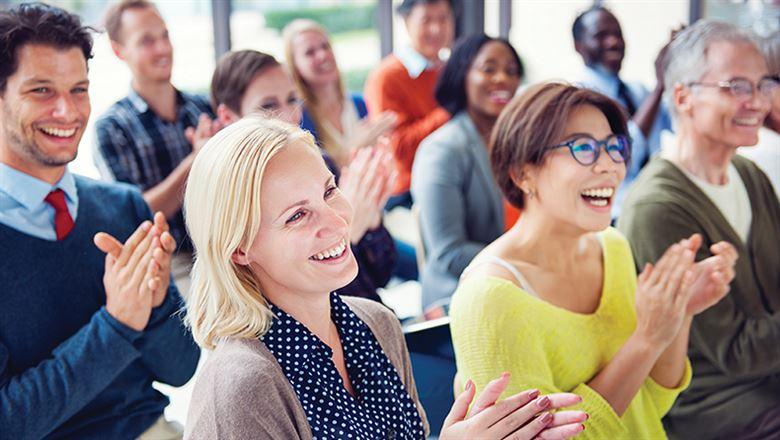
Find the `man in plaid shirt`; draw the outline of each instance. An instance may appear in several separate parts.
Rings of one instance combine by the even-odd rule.
[[[171,83],[173,51],[166,26],[155,5],[146,0],[124,0],[111,6],[106,15],[105,25],[114,53],[129,66],[133,76],[129,95],[116,103],[96,121],[96,163],[104,179],[126,182],[138,186],[153,212],[162,211],[166,216],[179,250],[173,260],[172,269],[175,281],[183,296],[187,296],[192,253],[181,211],[184,185],[192,162],[200,146],[219,128],[212,121],[213,113],[206,98],[178,91]]]

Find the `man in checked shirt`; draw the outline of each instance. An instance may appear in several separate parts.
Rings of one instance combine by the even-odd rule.
[[[200,146],[219,128],[212,120],[214,116],[207,98],[182,92],[176,89],[171,82],[173,51],[166,25],[155,5],[147,0],[124,0],[110,6],[106,14],[105,25],[114,53],[131,69],[132,79],[129,95],[116,103],[96,121],[96,163],[103,179],[126,182],[138,186],[153,212],[160,211],[165,214],[179,249],[172,262],[172,272],[177,286],[185,299],[189,288],[189,273],[192,260],[191,248],[181,212],[184,185],[192,162]]]

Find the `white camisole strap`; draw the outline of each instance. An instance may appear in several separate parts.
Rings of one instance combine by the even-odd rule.
[[[539,298],[539,296],[533,289],[528,281],[516,267],[500,257],[488,254],[480,256],[478,260],[473,260],[463,272],[462,276],[474,268],[486,264],[495,264],[509,271],[515,278],[519,286],[529,294],[535,297]]]

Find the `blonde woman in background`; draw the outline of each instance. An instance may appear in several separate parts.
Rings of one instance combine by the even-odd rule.
[[[379,304],[362,298],[341,297],[333,292],[353,280],[358,266],[347,244],[351,219],[351,205],[340,193],[311,136],[300,128],[278,121],[249,116],[220,131],[203,148],[192,165],[184,201],[186,222],[196,251],[192,291],[187,303],[187,321],[199,346],[214,350],[208,358],[194,388],[185,434],[187,439],[241,438],[375,438],[424,439],[428,431],[425,415],[419,403],[401,327],[391,311]],[[580,397],[566,393],[540,396],[538,390],[527,390],[496,403],[509,381],[508,373],[489,384],[469,409],[476,392],[471,380],[458,397],[442,429],[440,439],[502,438],[567,438],[581,431],[586,414],[580,411],[560,411],[553,414],[551,410],[579,403]]]
[[[302,127],[311,132],[320,145],[341,168],[349,163],[353,150],[376,144],[378,138],[393,128],[396,118],[393,112],[384,112],[370,122],[367,118],[367,109],[363,98],[358,94],[346,92],[335,58],[327,31],[316,22],[306,19],[296,19],[286,26],[283,32],[285,56],[295,84],[304,103]]]
[[[395,127],[396,115],[393,111],[385,111],[368,120],[366,104],[360,94],[348,93],[345,89],[326,30],[316,22],[306,19],[297,19],[288,24],[283,32],[286,59],[293,81],[304,104],[300,127],[312,133],[319,145],[339,168],[347,166],[358,149],[378,145],[377,141]],[[403,280],[416,280],[418,275],[415,251],[412,245],[396,238],[394,242],[398,255],[398,260],[392,271],[392,275]]]

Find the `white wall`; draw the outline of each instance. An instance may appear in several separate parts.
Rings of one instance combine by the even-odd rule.
[[[582,67],[581,57],[575,52],[571,32],[572,23],[578,14],[588,8],[592,1],[582,0],[514,0],[512,4],[513,12],[510,40],[523,58],[528,76],[526,83],[552,79],[571,79]],[[687,0],[648,1],[624,1],[605,1],[605,6],[609,7],[620,21],[626,43],[626,53],[621,74],[624,79],[641,81],[651,88],[656,83],[653,64],[658,51],[668,39],[672,29],[687,22],[689,7]]]

